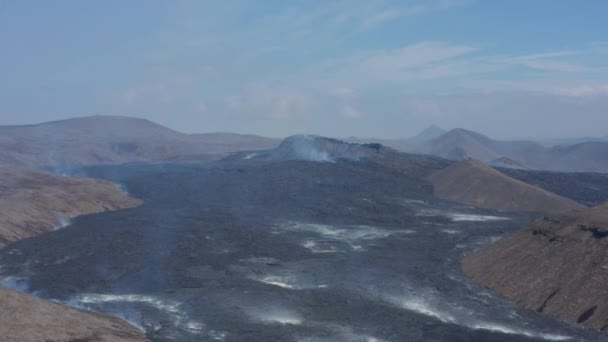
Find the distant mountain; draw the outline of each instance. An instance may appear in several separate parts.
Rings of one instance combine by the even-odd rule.
[[[429,141],[439,137],[440,136],[446,133],[447,132],[443,129],[435,125],[431,125],[415,136],[412,139],[416,141]]]
[[[147,340],[143,333],[123,320],[118,318],[94,312],[73,308],[53,302],[36,298],[20,292],[0,287],[0,329],[2,341],[12,342],[31,341],[80,341],[103,342],[131,342]]]
[[[477,281],[493,289],[514,301],[528,308],[553,315],[562,319],[580,323],[601,330],[608,329],[608,293],[605,288],[608,283],[608,261],[606,257],[608,246],[608,203],[593,208],[550,215],[536,221],[524,230],[482,248],[468,255],[463,259],[462,266],[465,274]]]
[[[379,143],[383,145],[391,147],[402,152],[417,152],[422,149],[423,149],[426,143],[446,133],[446,131],[435,125],[433,125],[428,127],[415,136],[407,138],[397,139],[366,138],[355,137],[351,137],[344,139],[347,142],[363,144],[370,143]]]
[[[595,172],[608,173],[608,142],[590,142],[566,146],[546,147],[538,143],[529,141],[501,141],[492,139],[479,133],[462,129],[454,129],[438,137],[425,143],[416,145],[409,152],[425,153],[453,160],[462,160],[470,158],[481,160],[485,163],[503,167],[507,167],[568,172]]]
[[[570,145],[581,144],[579,143],[596,142],[608,142],[608,136],[601,137],[584,137],[580,138],[558,139],[548,139],[540,140],[539,142],[546,146]]]
[[[0,173],[0,226],[0,247],[17,240],[34,236],[59,228],[67,224],[71,218],[81,215],[134,207],[140,205],[142,201],[130,197],[121,191],[115,184],[102,180],[72,177],[65,177],[39,171],[12,167],[0,166]]]
[[[119,163],[139,161],[154,161],[205,156],[212,154],[223,154],[245,149],[264,149],[276,146],[280,140],[249,135],[222,133],[188,135],[167,128],[147,120],[127,117],[94,116],[44,123],[35,125],[13,126],[0,126],[0,164],[31,167],[39,167],[65,165],[85,165]]]
[[[434,187],[435,195],[441,198],[462,204],[471,205],[482,208],[512,211],[526,211],[553,212],[571,209],[580,209],[586,207],[577,202],[515,179],[504,174],[479,161],[473,160],[465,160],[449,166],[432,174],[429,178]]]

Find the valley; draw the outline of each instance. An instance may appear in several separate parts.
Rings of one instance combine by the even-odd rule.
[[[418,340],[483,341],[604,340],[603,334],[560,321],[535,311],[520,308],[487,289],[470,281],[460,270],[460,257],[523,227],[538,215],[479,209],[438,200],[425,177],[446,166],[439,158],[419,156],[392,163],[385,162],[392,152],[380,153],[385,164],[367,159],[317,162],[287,158],[246,158],[247,153],[218,162],[143,163],[83,168],[88,175],[122,184],[131,195],[144,201],[138,208],[76,218],[69,227],[30,239],[22,240],[0,250],[0,273],[5,283],[46,298],[123,317],[144,330],[152,341],[202,341],[387,341]],[[334,141],[327,151],[355,151],[364,154],[371,148],[356,144],[346,149]]]

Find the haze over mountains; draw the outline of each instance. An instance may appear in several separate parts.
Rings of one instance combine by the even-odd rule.
[[[476,159],[492,166],[520,169],[548,170],[566,172],[597,172],[604,173],[608,172],[608,141],[601,138],[593,139],[567,140],[574,144],[548,146],[538,142],[522,140],[514,141],[506,141],[496,140],[479,133],[464,129],[458,128],[446,132],[435,126],[431,126],[418,135],[408,139],[371,139],[351,138],[350,141],[359,142],[376,142],[385,144],[404,152],[428,154],[452,160]]]
[[[546,147],[536,142],[524,141],[502,141],[494,140],[478,133],[462,129],[454,129],[429,142],[422,147],[417,149],[417,152],[426,153],[454,160],[460,160],[470,158],[477,159],[487,163],[501,163],[500,166],[506,166],[502,163],[506,157],[519,165],[518,166],[532,169],[549,170],[568,172],[608,172],[608,143],[602,142],[586,142],[573,145]]]
[[[94,116],[23,126],[0,126],[0,164],[27,167],[53,167],[71,165],[88,165],[151,161],[190,159],[217,159],[230,153],[245,150],[264,150],[278,146],[281,139],[242,134],[222,133],[186,134],[175,131],[147,120],[127,117]],[[431,126],[412,138],[402,139],[360,138],[350,137],[347,141],[361,143],[380,143],[404,152],[427,154],[453,160],[476,159],[497,167],[575,172],[608,172],[608,142],[601,138],[573,140],[574,144],[548,146],[539,142],[525,141],[499,141],[469,130],[461,129],[444,130],[436,126]]]
[[[142,161],[154,161],[187,158],[216,158],[227,153],[243,149],[265,149],[275,146],[280,140],[249,135],[226,133],[196,134],[184,134],[167,128],[147,120],[127,117],[95,116],[22,126],[0,126],[0,164],[28,167],[45,167],[63,165],[83,165],[106,164]]]

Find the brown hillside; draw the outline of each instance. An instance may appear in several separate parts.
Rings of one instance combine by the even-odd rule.
[[[0,226],[0,247],[12,241],[37,235],[47,232],[59,227],[69,219],[81,215],[134,207],[140,205],[142,201],[130,197],[118,189],[115,184],[102,180],[71,177],[64,177],[40,171],[2,166],[0,170]]]
[[[524,211],[555,212],[572,209],[580,209],[585,207],[574,201],[507,176],[479,161],[473,160],[465,160],[449,166],[432,174],[429,179],[434,186],[435,193],[438,197],[455,202],[483,208],[513,211]]]
[[[525,307],[548,313],[569,321],[578,322],[597,329],[606,330],[608,326],[608,203],[589,209],[572,211],[548,216],[533,223],[526,229],[480,249],[466,256],[462,263],[463,271],[474,280],[494,289],[509,298]]]
[[[56,303],[40,299],[6,288],[0,288],[0,339],[5,342],[70,341],[104,342],[131,341],[147,341],[143,333],[123,320],[114,317],[69,307]]]

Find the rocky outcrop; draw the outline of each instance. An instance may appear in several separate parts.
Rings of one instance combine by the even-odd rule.
[[[79,309],[69,307],[53,302],[40,299],[6,288],[0,288],[0,340],[7,342],[20,342],[27,341],[31,342],[76,341],[100,342],[137,341],[146,341],[144,334],[138,329],[118,318]]]
[[[429,181],[433,184],[435,193],[440,198],[459,203],[483,208],[513,211],[555,212],[572,209],[580,209],[585,207],[574,201],[507,176],[479,161],[473,160],[466,160],[451,165],[434,173],[429,177]]]
[[[13,241],[41,234],[64,226],[71,218],[81,215],[134,207],[143,203],[121,191],[115,184],[102,180],[72,177],[65,177],[39,171],[19,168],[2,166],[0,170],[0,232],[0,247]]]
[[[538,220],[522,231],[484,247],[464,257],[462,264],[463,272],[476,281],[493,289],[519,304],[531,309],[547,313],[568,321],[577,322],[601,330],[608,330],[608,203],[590,209],[578,210],[551,215]]]

